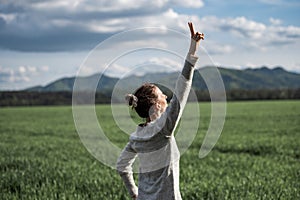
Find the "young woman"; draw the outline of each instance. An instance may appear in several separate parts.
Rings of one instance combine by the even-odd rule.
[[[174,136],[175,129],[187,101],[192,82],[194,66],[198,58],[195,54],[201,39],[204,39],[204,33],[194,32],[192,23],[190,21],[189,25],[191,36],[191,42],[189,51],[187,55],[183,69],[177,81],[174,93],[168,107],[166,97],[158,87],[152,84],[146,83],[141,86],[132,94],[125,96],[128,103],[138,114],[141,118],[145,118],[146,122],[138,126],[135,132],[131,134],[129,141],[123,150],[117,162],[117,169],[124,182],[129,193],[133,199],[144,200],[181,200],[179,185],[179,160],[180,156]],[[138,188],[135,184],[132,171],[132,165],[137,156],[139,159],[139,167]]]

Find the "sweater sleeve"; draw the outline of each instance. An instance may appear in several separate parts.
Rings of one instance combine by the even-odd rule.
[[[121,177],[131,197],[136,196],[137,196],[138,193],[138,189],[134,181],[132,169],[132,165],[134,162],[136,158],[137,154],[131,147],[131,145],[129,141],[126,146],[123,150],[117,162],[117,167],[116,165],[117,170]]]
[[[177,80],[173,96],[168,107],[166,111],[162,116],[162,120],[165,120],[164,125],[161,131],[166,137],[168,137],[172,135],[175,129],[182,114],[182,112],[186,104],[189,94],[191,88],[194,70],[194,66],[198,58],[198,57],[193,55],[189,53],[186,58],[184,66],[182,71]]]

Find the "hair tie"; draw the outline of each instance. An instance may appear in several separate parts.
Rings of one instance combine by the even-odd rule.
[[[134,95],[132,94],[126,94],[125,99],[127,101],[128,105],[133,107],[133,108],[137,107],[138,98]]]

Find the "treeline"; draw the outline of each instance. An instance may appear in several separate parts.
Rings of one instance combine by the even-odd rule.
[[[11,106],[26,106],[49,105],[72,105],[72,92],[40,92],[18,91],[11,92],[0,92],[0,107]],[[231,90],[226,92],[226,97],[228,101],[243,100],[269,100],[292,99],[300,99],[300,88],[296,89],[270,89],[248,90],[239,89]],[[76,98],[80,100],[75,103],[78,104],[89,104],[93,101],[97,104],[106,104],[111,102],[111,95],[105,94],[99,92],[95,94],[95,99],[85,98],[91,95],[87,92],[82,92],[75,95],[79,95],[83,98]],[[205,90],[199,90],[195,91],[198,101],[209,101],[211,100],[209,92]],[[170,92],[165,92],[169,97],[171,96]],[[120,99],[119,102],[123,102]]]
[[[16,91],[12,92],[0,92],[0,105],[1,107],[10,106],[27,106],[48,105],[71,105],[72,103],[72,92],[41,92],[21,91]],[[101,93],[96,93],[95,98],[95,103],[98,104],[103,104],[110,103],[110,96],[105,95]],[[89,95],[88,92],[81,92],[80,94],[76,93],[82,97],[81,101],[75,103],[79,104],[89,104],[91,100],[84,98],[85,97]]]
[[[227,91],[226,92],[226,97],[227,101],[232,101],[253,100],[274,100],[295,99],[300,99],[300,88],[296,89],[262,89],[252,90],[238,89],[234,89]],[[210,95],[208,91],[204,90],[205,91],[195,91],[198,101],[209,101],[211,100]],[[218,97],[218,93],[214,96]]]

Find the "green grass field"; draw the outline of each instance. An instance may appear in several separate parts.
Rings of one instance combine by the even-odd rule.
[[[208,126],[210,117],[210,103],[200,103],[201,115],[201,126],[193,143],[181,158],[180,165],[180,186],[183,199],[189,200],[196,199],[291,199],[300,199],[300,101],[258,101],[256,102],[231,102],[227,104],[227,115],[225,125],[221,136],[217,144],[211,153],[203,159],[198,159],[198,153]],[[89,154],[81,142],[75,128],[72,116],[72,109],[69,105],[64,107],[26,107],[0,108],[0,169],[1,173],[0,188],[0,199],[130,199],[120,178],[116,171],[102,164]],[[105,124],[108,136],[117,146],[121,147],[126,144],[128,136],[120,131],[112,120],[109,106],[100,104],[97,108],[98,116],[107,116],[101,118],[101,124]]]

